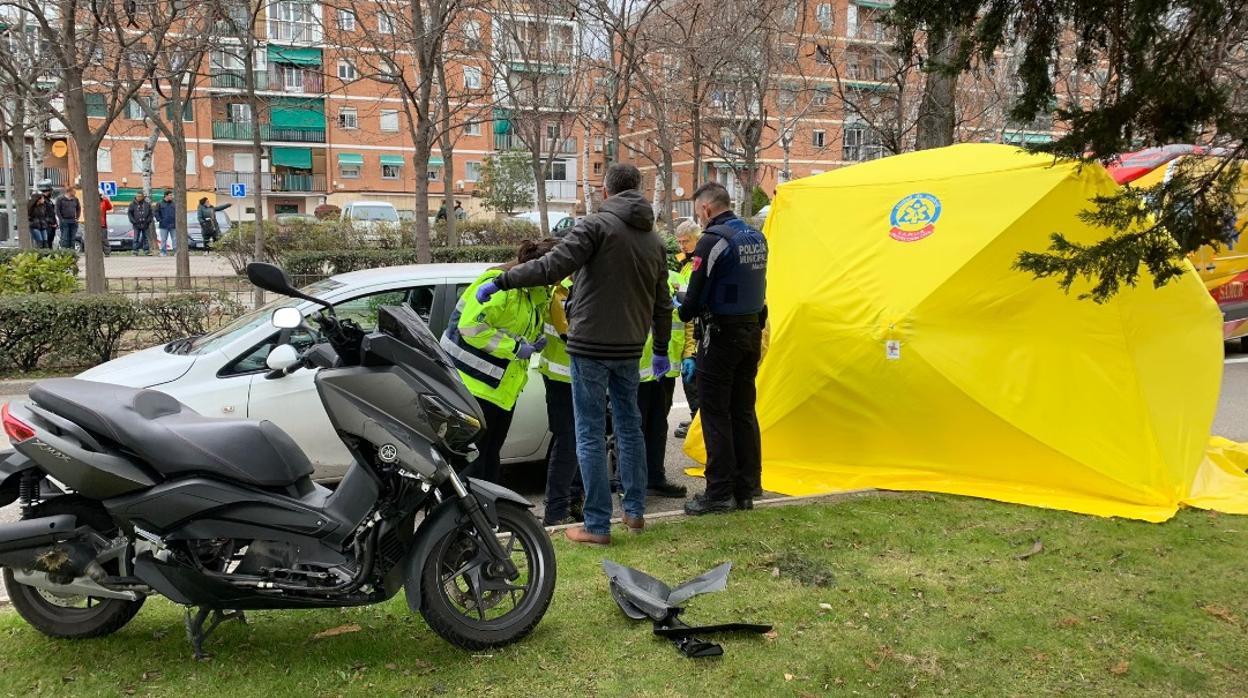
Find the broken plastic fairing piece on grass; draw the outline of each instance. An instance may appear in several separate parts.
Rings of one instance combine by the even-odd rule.
[[[626,567],[609,560],[603,560],[603,568],[608,577],[611,594],[626,615],[635,620],[649,619],[653,622],[654,634],[670,639],[686,657],[709,657],[720,656],[724,653],[720,645],[699,640],[696,636],[724,632],[736,632],[765,633],[771,631],[771,625],[744,623],[732,623],[690,627],[678,618],[684,611],[682,604],[698,594],[720,591],[726,588],[731,563],[725,563],[672,589],[665,583],[641,571]]]

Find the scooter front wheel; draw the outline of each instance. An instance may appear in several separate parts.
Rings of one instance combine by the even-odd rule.
[[[507,502],[497,504],[498,532],[486,531],[484,535],[495,535],[520,574],[514,581],[495,573],[493,562],[477,531],[469,527],[452,530],[435,543],[422,571],[422,615],[433,630],[452,644],[473,651],[510,644],[528,635],[543,617],[553,597],[556,569],[553,546],[537,519],[526,509]]]

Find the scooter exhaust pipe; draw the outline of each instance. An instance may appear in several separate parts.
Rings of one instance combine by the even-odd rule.
[[[82,574],[87,565],[96,557],[97,552],[86,532],[77,530],[77,518],[72,515],[56,515],[26,520],[0,525],[0,565],[17,570],[45,572],[54,581],[69,581]]]

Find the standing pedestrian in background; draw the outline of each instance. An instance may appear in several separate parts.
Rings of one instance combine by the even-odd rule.
[[[553,289],[545,331],[547,341],[539,359],[538,370],[543,375],[549,427],[552,435],[547,472],[543,526],[554,526],[582,521],[584,493],[576,451],[576,434],[571,372],[571,360],[567,351],[568,320],[566,314],[566,306],[572,287],[572,279],[566,279]]]
[[[584,527],[567,529],[566,536],[572,542],[606,545],[610,543],[611,498],[606,455],[606,408],[609,400],[619,460],[619,472],[624,491],[624,524],[632,533],[644,530],[646,483],[645,448],[637,402],[638,365],[648,333],[653,332],[655,350],[651,368],[659,375],[671,369],[667,353],[671,330],[672,306],[668,292],[665,245],[654,230],[654,209],[641,193],[641,174],[635,166],[618,162],[607,170],[601,211],[579,220],[553,251],[534,261],[517,266],[480,287],[476,296],[482,303],[500,291],[537,286],[552,286],[573,275],[572,297],[568,304],[569,328],[567,346],[571,361],[578,460],[586,493]]]
[[[36,250],[45,248],[45,241],[50,234],[49,223],[46,217],[47,209],[45,194],[37,191],[28,203],[28,219],[31,232],[33,246]]]
[[[133,229],[133,236],[132,253],[137,256],[143,249],[143,254],[151,256],[148,244],[148,237],[153,218],[153,212],[152,207],[144,192],[140,191],[136,195],[128,207],[127,212],[128,219]]]
[[[696,418],[699,408],[699,403],[696,382],[696,359],[697,345],[702,335],[700,323],[696,318],[685,326],[684,343],[679,358],[680,375],[686,398],[690,411],[690,419],[680,423],[674,433],[675,438],[682,439],[687,437],[692,419]],[[688,220],[681,223],[676,229],[675,236],[678,247],[677,259],[680,284],[683,290],[687,288],[693,272],[693,254],[698,240],[701,234],[701,228],[696,221]],[[678,359],[673,357],[674,363]]]
[[[687,322],[700,317],[703,324],[703,338],[698,352],[697,389],[701,403],[701,420],[707,453],[705,493],[686,501],[685,513],[696,515],[751,508],[761,480],[761,447],[755,407],[756,397],[755,379],[761,354],[762,330],[766,320],[765,294],[768,247],[763,235],[732,213],[728,191],[718,183],[706,183],[694,193],[694,209],[706,228],[693,253],[691,281],[678,317]]]
[[[154,214],[159,230],[160,255],[165,256],[171,252],[176,252],[176,228],[177,216],[176,205],[171,191],[166,191],[161,202],[158,203],[154,210]]]
[[[79,219],[82,213],[81,202],[76,198],[73,186],[66,188],[63,195],[56,201],[55,210],[59,224],[60,240],[60,247],[67,249],[73,249],[77,237],[79,225]]]
[[[668,481],[665,464],[667,441],[668,419],[672,405],[676,380],[680,373],[680,364],[673,364],[666,373],[656,375],[651,367],[652,339],[648,339],[641,362],[638,401],[646,450],[648,494],[668,498],[686,498],[687,487]],[[680,357],[684,347],[686,326],[673,311],[672,333],[668,348],[668,357]],[[675,272],[669,272],[669,294],[673,296],[683,287],[681,277]]]

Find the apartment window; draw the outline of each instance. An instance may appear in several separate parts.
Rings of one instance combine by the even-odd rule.
[[[604,163],[600,161],[595,161],[592,166],[592,170],[593,174],[599,176],[603,174]]]
[[[794,106],[796,102],[796,88],[791,85],[784,85],[779,91],[777,100],[780,107],[785,108],[790,108]]]
[[[464,39],[467,48],[474,49],[478,49],[482,47],[482,31],[481,24],[475,20],[467,20],[462,24]]]
[[[399,112],[396,110],[383,110],[380,114],[379,128],[381,132],[395,133],[399,131]]]
[[[813,93],[811,101],[813,106],[825,106],[828,101],[828,96],[829,88],[819,85]]]
[[[814,147],[821,148],[825,146],[826,142],[826,131],[817,129],[812,131],[812,144]]]
[[[390,15],[383,12],[378,15],[378,32],[384,34],[393,34],[395,30],[394,27],[394,18]]]
[[[481,88],[482,80],[482,70],[478,67],[464,67],[464,88],[472,90],[477,90]]]
[[[546,137],[551,140],[559,140],[561,130],[560,125],[556,123],[546,124]]]
[[[343,179],[358,179],[361,174],[361,166],[358,164],[346,164],[339,162],[339,177]]]
[[[344,107],[339,110],[338,119],[339,128],[346,130],[353,130],[358,128],[358,114],[356,109],[352,107]]]
[[[250,105],[245,103],[232,103],[227,105],[227,118],[229,122],[236,123],[252,123],[252,117]]]
[[[193,175],[197,173],[197,155],[195,150],[188,150],[186,152],[186,174]]]
[[[151,97],[143,97],[130,100],[126,105],[126,119],[141,121],[145,119],[146,115],[142,105],[137,99],[145,99],[148,106],[150,107],[155,103]]]
[[[101,118],[106,117],[108,110],[105,95],[97,93],[86,93],[84,97],[86,105],[86,113],[88,117]]]
[[[346,81],[353,81],[358,79],[358,73],[353,63],[345,60],[339,60],[337,63],[337,75],[339,79]]]
[[[339,30],[346,32],[354,31],[356,26],[356,18],[353,11],[344,9],[339,9],[337,13],[337,20]]]
[[[282,83],[286,92],[293,93],[303,93],[305,74],[302,69],[294,68],[279,69]]]
[[[861,123],[847,125],[843,133],[843,160],[857,162],[873,160],[884,156],[884,150],[878,134]]]
[[[849,2],[847,12],[847,20],[846,35],[849,37],[856,37],[858,32],[858,8],[856,4]]]
[[[382,174],[382,179],[391,180],[396,180],[400,178],[401,174],[401,166],[394,164],[387,164],[383,163],[381,166]]]
[[[833,17],[831,4],[825,3],[817,5],[816,15],[816,19],[822,31],[827,32],[831,32],[833,25]],[[855,9],[851,2],[850,7],[851,14]]]
[[[430,168],[427,172],[427,179],[432,182],[438,180],[440,175],[439,176],[440,169]]]
[[[463,131],[464,135],[469,136],[481,136],[481,124],[478,122],[469,122],[464,124]]]
[[[132,162],[132,172],[136,174],[143,174],[143,158],[144,150],[141,148],[135,148],[131,150]],[[152,172],[155,173],[155,160],[153,154],[152,163]]]
[[[604,137],[600,135],[598,136],[594,136],[593,143],[593,148],[594,152],[601,153],[604,149]]]
[[[551,164],[546,173],[546,181],[567,181],[568,177],[566,161],[556,161]]]
[[[112,166],[111,149],[105,148],[101,148],[97,150],[97,171],[103,173],[108,173],[112,172]]]
[[[480,179],[482,163],[479,161],[465,161],[465,180],[471,182],[475,182]]]
[[[798,15],[799,9],[797,4],[794,2],[786,5],[783,11],[781,23],[784,28],[796,28],[798,21]]]

